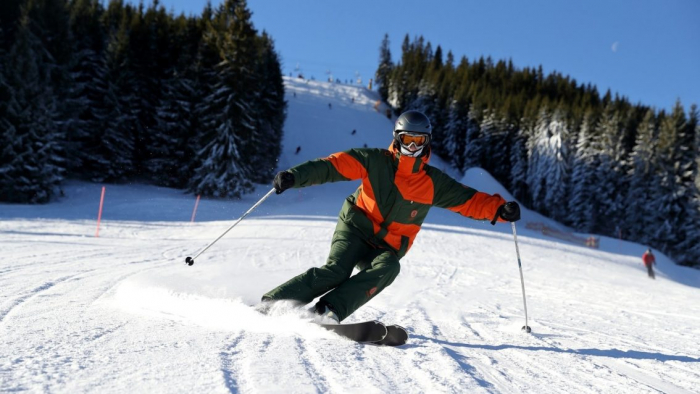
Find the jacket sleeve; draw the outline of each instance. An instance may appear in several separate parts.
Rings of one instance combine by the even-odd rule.
[[[479,220],[492,220],[496,214],[498,208],[506,202],[500,195],[496,194],[492,195],[478,191],[472,188],[462,184],[445,174],[440,172],[434,179],[435,185],[435,194],[433,204],[435,206],[447,209],[467,217]],[[498,218],[498,222],[506,222],[502,219]]]
[[[336,153],[325,158],[317,159],[305,162],[294,167],[289,170],[295,176],[295,181],[294,188],[299,188],[333,182],[353,180],[361,179],[367,176],[365,164],[365,156],[358,150],[352,150]]]

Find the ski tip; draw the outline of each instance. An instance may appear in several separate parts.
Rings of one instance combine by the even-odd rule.
[[[525,331],[527,333],[531,333],[531,329],[530,326],[523,326],[522,329],[522,331]]]

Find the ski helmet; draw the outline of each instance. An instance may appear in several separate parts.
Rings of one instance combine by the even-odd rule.
[[[418,157],[428,152],[423,148],[429,147],[432,131],[432,127],[427,116],[419,111],[411,110],[401,114],[395,123],[393,133],[395,142],[400,149],[401,154],[410,157]]]

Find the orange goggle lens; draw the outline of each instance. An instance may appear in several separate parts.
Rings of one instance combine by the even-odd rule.
[[[412,143],[419,147],[427,143],[428,137],[423,134],[416,134],[400,133],[399,136],[400,141],[403,145],[408,146]]]

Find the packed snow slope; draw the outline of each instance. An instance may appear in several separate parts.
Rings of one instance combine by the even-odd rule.
[[[405,393],[478,392],[589,393],[687,393],[700,391],[700,272],[676,266],[658,252],[657,280],[648,279],[640,259],[645,246],[602,237],[600,250],[551,239],[524,227],[530,221],[565,229],[527,210],[517,228],[532,334],[522,333],[525,317],[513,235],[510,226],[470,220],[436,208],[431,213],[393,284],[346,321],[373,319],[406,326],[412,338],[401,348],[383,348],[349,342],[306,321],[299,311],[281,308],[274,316],[260,316],[251,307],[264,292],[308,268],[324,264],[341,201],[358,186],[357,182],[344,182],[275,194],[188,267],[182,263],[223,233],[244,212],[271,188],[266,184],[239,202],[202,199],[194,223],[190,223],[195,197],[175,190],[139,185],[106,185],[105,203],[99,237],[94,237],[101,185],[68,182],[63,200],[43,206],[0,205],[0,392],[199,393]],[[361,87],[286,79],[289,111],[279,169],[354,146],[386,147],[390,143],[392,122],[373,108],[377,95]],[[474,168],[461,181],[478,189],[510,195],[485,172]],[[431,163],[459,177],[437,157]]]

